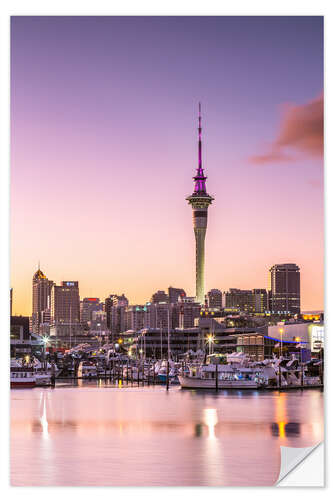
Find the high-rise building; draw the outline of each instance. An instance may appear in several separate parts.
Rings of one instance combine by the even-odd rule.
[[[142,305],[133,305],[127,307],[125,311],[125,327],[126,331],[129,330],[138,331],[145,328],[147,307]]]
[[[120,295],[112,294],[105,299],[105,308],[107,324],[108,329],[110,330],[112,334],[117,334],[125,331],[125,311],[129,303],[128,300],[124,294]]]
[[[279,264],[273,265],[270,269],[271,291],[270,306],[270,310],[275,313],[281,313],[300,314],[300,269],[295,263],[288,263],[286,264]]]
[[[234,288],[230,288],[228,292],[223,292],[222,303],[224,308],[237,308],[241,311],[249,313],[254,312],[254,307],[252,290],[243,290]]]
[[[265,289],[254,289],[252,290],[253,296],[253,300],[254,312],[257,313],[266,313],[264,312],[268,310],[268,297],[267,290]]]
[[[222,308],[222,293],[220,290],[216,289],[211,289],[208,293],[208,307],[211,308]]]
[[[159,290],[153,294],[151,300],[151,301],[153,304],[160,303],[167,303],[169,302],[169,298],[165,291]]]
[[[39,269],[34,273],[32,281],[32,306],[31,329],[33,333],[38,334],[40,333],[40,326],[43,322],[50,311],[51,305],[50,300],[52,287],[53,289],[54,281],[48,280],[44,273]]]
[[[169,320],[170,329],[172,326],[172,306],[167,302],[157,302],[159,303],[146,304],[146,312],[144,328],[158,328],[167,329]]]
[[[205,300],[205,284],[204,280],[205,262],[205,239],[207,224],[208,208],[214,199],[206,192],[206,182],[207,176],[205,178],[202,163],[202,142],[201,111],[201,107],[199,102],[199,125],[198,130],[199,134],[198,149],[198,165],[195,177],[193,178],[195,183],[194,192],[188,197],[186,199],[192,207],[194,234],[195,232],[196,248],[196,300],[203,305]]]
[[[102,311],[102,304],[100,303],[100,299],[95,297],[86,297],[81,301],[80,306],[80,320],[82,324],[82,325],[87,326],[88,322],[92,320],[92,313],[95,311]]]
[[[51,296],[51,334],[58,336],[70,336],[81,332],[80,315],[80,305],[79,286],[78,281],[62,281],[60,286],[55,285],[52,287]]]
[[[183,302],[179,302],[173,305],[173,309],[172,314],[173,314],[172,327],[175,328],[180,328],[184,329],[194,327],[196,318],[200,317],[201,305],[197,302],[192,301],[188,300],[184,300]]]
[[[186,297],[186,293],[184,289],[169,287],[168,290],[169,302],[172,303],[177,303],[177,302],[185,297]]]

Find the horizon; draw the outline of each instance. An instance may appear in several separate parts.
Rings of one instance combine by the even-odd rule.
[[[131,304],[144,304],[156,290],[165,290],[170,286],[183,288],[189,296],[195,296],[195,242],[192,224],[192,212],[185,199],[194,190],[193,178],[197,165],[197,102],[202,104],[203,169],[207,178],[207,191],[216,199],[209,210],[206,244],[206,293],[213,288],[268,289],[268,269],[276,263],[295,262],[301,269],[301,311],[323,310],[324,297],[323,190],[323,17],[318,17],[135,17],[29,17],[12,16],[11,21],[11,286],[13,290],[13,312],[31,316],[32,279],[38,260],[47,278],[59,284],[67,276],[79,281],[80,297],[106,297],[113,293],[124,293]]]

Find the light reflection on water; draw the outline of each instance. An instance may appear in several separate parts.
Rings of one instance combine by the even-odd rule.
[[[278,479],[280,464],[280,445],[298,447],[311,446],[323,440],[323,394],[318,390],[281,392],[233,391],[208,392],[182,390],[178,387],[171,387],[168,393],[163,387],[128,387],[116,388],[108,384],[81,381],[78,386],[60,384],[54,389],[39,388],[11,391],[11,484],[16,485],[187,485],[227,485],[272,485]]]

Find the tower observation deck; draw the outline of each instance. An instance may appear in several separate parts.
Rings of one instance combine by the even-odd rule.
[[[186,199],[192,207],[193,223],[196,245],[196,299],[199,303],[204,304],[205,294],[204,272],[205,268],[205,238],[207,225],[208,209],[214,198],[209,195],[206,190],[206,181],[207,177],[204,175],[202,163],[202,138],[201,115],[201,106],[199,102],[199,123],[198,132],[199,136],[198,143],[198,165],[196,174],[193,178],[195,184],[194,187],[194,192],[189,196]]]

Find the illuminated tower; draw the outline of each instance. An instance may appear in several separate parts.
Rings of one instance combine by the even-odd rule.
[[[206,191],[206,178],[204,175],[202,164],[202,145],[201,136],[202,132],[201,121],[201,106],[199,102],[199,125],[198,130],[199,134],[198,149],[198,165],[196,174],[193,178],[195,183],[193,194],[186,198],[192,207],[193,218],[193,222],[196,244],[196,299],[200,304],[204,304],[205,294],[204,278],[205,256],[205,238],[207,225],[208,207],[214,199]]]

